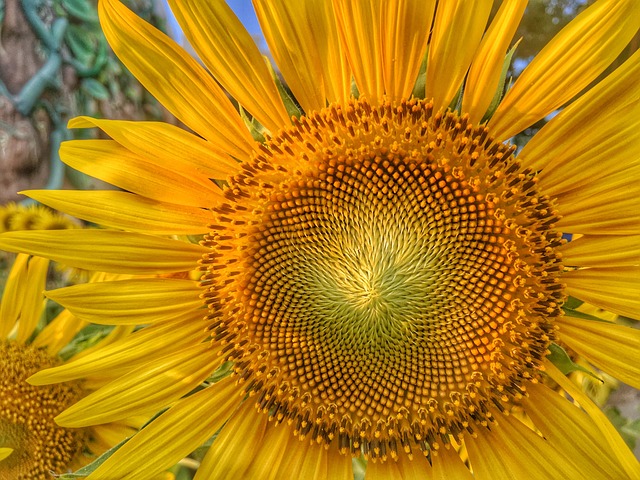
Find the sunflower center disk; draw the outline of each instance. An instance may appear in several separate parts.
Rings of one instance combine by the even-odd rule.
[[[54,417],[81,398],[83,392],[77,384],[56,384],[44,387],[31,386],[25,381],[28,377],[42,369],[56,366],[58,362],[49,356],[44,350],[11,342],[0,341],[0,371],[2,375],[0,382],[0,447],[7,447],[13,449],[12,453],[0,463],[0,479],[51,479],[50,471],[66,471],[76,457],[80,455],[88,435],[84,429],[65,429],[55,424]]]
[[[212,251],[203,259],[211,336],[226,345],[227,358],[235,361],[235,373],[247,383],[247,392],[254,394],[260,409],[279,420],[291,421],[297,434],[328,443],[335,439],[344,453],[362,451],[371,459],[395,456],[398,448],[427,451],[491,421],[491,409],[507,409],[525,393],[526,382],[534,380],[553,334],[553,321],[563,300],[558,276],[562,266],[554,250],[562,239],[548,228],[558,219],[547,198],[537,194],[535,174],[520,166],[509,147],[492,141],[485,127],[475,127],[453,113],[433,113],[431,103],[414,100],[374,107],[362,99],[344,106],[334,105],[303,118],[261,147],[261,152],[229,181],[225,204],[216,208],[217,220],[205,242]]]

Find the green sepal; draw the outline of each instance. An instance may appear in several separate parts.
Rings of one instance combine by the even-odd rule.
[[[505,93],[506,93],[505,88],[506,77],[514,54],[521,40],[520,38],[516,43],[508,52],[505,57],[498,86],[493,98],[481,122],[482,123],[486,122],[492,117],[503,98]]]
[[[458,91],[451,102],[450,103],[448,107],[449,110],[460,113],[461,109],[463,93],[464,93],[465,84],[466,78],[464,79]]]
[[[360,94],[359,95],[359,90],[356,83],[354,78],[352,76],[350,86],[350,92],[351,96],[355,99],[358,99]]]
[[[246,126],[249,130],[254,140],[260,143],[264,143],[265,139],[264,134],[266,130],[255,118],[249,116],[243,107],[239,105],[239,111],[240,115]]]
[[[569,296],[563,305],[563,308],[574,310],[581,306],[584,302],[574,297]]]
[[[364,480],[365,476],[367,461],[363,456],[359,456],[352,459],[352,465],[354,476],[354,480]]]
[[[570,357],[562,347],[552,342],[549,346],[550,353],[546,358],[550,361],[565,375],[572,372],[577,371],[587,374],[603,384],[604,382],[594,372],[572,361]]]
[[[428,47],[422,60],[417,78],[411,95],[415,98],[424,99],[426,94],[426,69],[427,61]]]
[[[207,382],[214,383],[218,382],[224,378],[231,374],[234,362],[228,361],[222,364],[217,370],[215,370],[211,376],[207,378]]]
[[[565,315],[570,317],[593,321],[603,322],[610,323],[598,317],[576,310],[585,302],[574,297],[568,297],[564,304],[563,303],[562,309]]]
[[[281,98],[282,99],[286,109],[289,117],[294,117],[298,118],[302,116],[302,111],[299,107],[294,100],[286,87],[283,83],[279,76],[274,69],[270,61],[265,57],[266,62],[269,70],[275,83]]]
[[[562,307],[564,314],[570,317],[586,320],[610,323],[602,319],[589,314],[588,314],[575,310],[564,307]]]

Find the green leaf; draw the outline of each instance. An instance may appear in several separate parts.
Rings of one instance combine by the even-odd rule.
[[[94,98],[98,100],[107,100],[110,98],[108,89],[101,83],[97,80],[93,78],[84,78],[81,82],[81,89],[89,95]]]
[[[85,28],[71,24],[65,33],[65,41],[74,57],[84,64],[89,64],[95,55],[95,44]]]
[[[616,428],[625,442],[632,450],[635,449],[637,441],[640,437],[640,419],[638,419],[631,421],[622,414],[618,407],[613,406],[605,408],[604,412],[609,420]]]
[[[594,372],[584,367],[573,362],[565,350],[560,346],[552,342],[549,346],[550,353],[547,357],[564,375],[575,371],[579,371],[587,374],[599,381],[599,382],[604,383]]]
[[[112,331],[114,327],[94,324],[90,324],[79,332],[59,353],[60,357],[64,360],[67,360],[77,353],[95,345]]]

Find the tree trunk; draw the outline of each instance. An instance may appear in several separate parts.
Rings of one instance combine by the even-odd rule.
[[[45,62],[44,53],[39,41],[25,17],[20,0],[5,0],[5,15],[0,30],[0,78],[6,87],[11,98],[6,97],[6,93],[0,96],[0,204],[19,199],[18,191],[26,189],[42,187],[46,183],[49,167],[48,162],[50,146],[49,137],[51,122],[46,112],[41,109],[23,114],[19,112],[18,102],[22,88],[39,70]]]

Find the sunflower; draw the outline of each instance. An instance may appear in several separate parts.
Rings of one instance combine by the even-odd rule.
[[[4,205],[0,206],[0,232],[14,231],[19,230],[52,230],[78,228],[78,225],[71,219],[51,210],[41,205],[22,205],[11,202]]]
[[[62,363],[58,354],[86,324],[65,310],[35,336],[35,332],[43,312],[44,302],[42,291],[45,286],[49,261],[20,254],[16,259],[7,281],[0,309],[0,369],[2,376],[0,387],[0,479],[35,480],[51,478],[50,472],[62,473],[74,470],[92,461],[91,454],[95,457],[136,431],[139,424],[125,421],[79,429],[58,426],[53,418],[88,393],[91,387],[78,381],[41,387],[30,385],[25,379],[40,370],[57,366]],[[94,383],[104,380],[93,378]]]
[[[580,14],[544,48],[502,98],[502,65],[527,1],[504,1],[487,29],[492,2],[382,1],[358,0],[313,1],[255,0],[254,5],[283,84],[225,2],[169,1],[204,67],[172,41],[114,0],[100,1],[100,20],[110,45],[132,72],[189,130],[162,123],[76,118],[71,128],[99,128],[112,139],[65,142],[60,154],[68,165],[114,185],[124,191],[31,191],[29,197],[111,230],[8,233],[0,236],[0,248],[30,252],[86,269],[135,275],[131,279],[74,286],[47,293],[85,321],[148,325],[111,349],[98,349],[78,361],[37,373],[30,381],[37,385],[69,381],[108,370],[119,377],[56,417],[61,426],[87,427],[154,410],[163,412],[96,469],[89,479],[140,479],[169,466],[218,433],[195,479],[352,479],[352,457],[367,459],[366,478],[414,479],[640,478],[640,466],[606,417],[567,377],[575,357],[639,388],[639,331],[576,312],[573,298],[617,314],[639,319],[640,176],[640,52],[596,83],[640,28],[640,3],[635,0],[600,0]],[[571,101],[518,152],[506,141]]]

